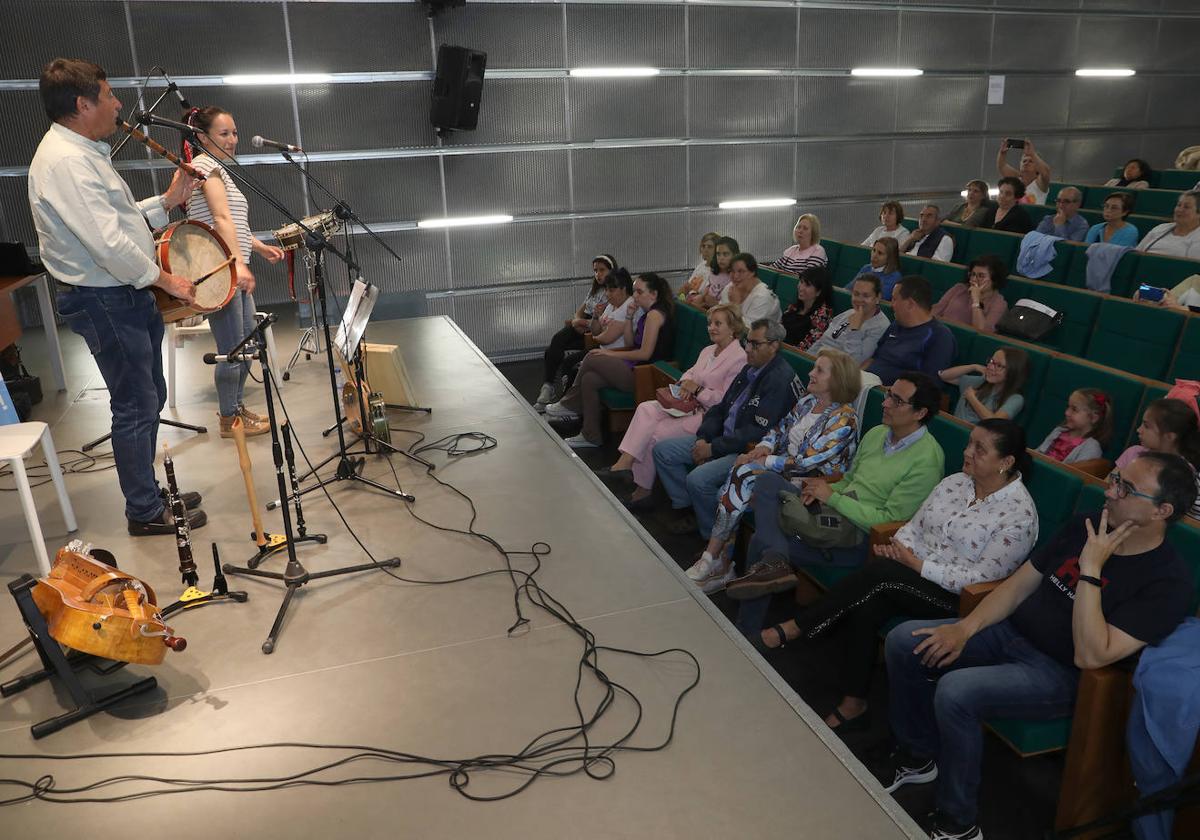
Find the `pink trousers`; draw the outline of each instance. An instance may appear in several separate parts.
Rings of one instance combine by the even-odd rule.
[[[652,453],[655,444],[666,439],[695,434],[703,418],[703,413],[699,411],[684,417],[675,417],[666,413],[655,399],[638,404],[634,417],[619,446],[620,451],[628,454],[635,460],[632,469],[635,482],[638,487],[649,489],[653,487],[656,473]]]

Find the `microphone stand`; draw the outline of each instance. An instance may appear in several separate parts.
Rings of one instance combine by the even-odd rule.
[[[280,581],[284,584],[286,590],[273,624],[262,646],[263,654],[271,654],[274,650],[286,613],[298,589],[314,580],[373,570],[378,568],[400,566],[400,557],[393,557],[387,560],[338,568],[314,573],[307,570],[297,557],[292,521],[288,506],[282,505],[282,516],[288,561],[284,572],[272,572],[255,568],[225,564],[223,568],[226,574],[238,574]],[[252,355],[258,358],[261,364],[267,411],[272,440],[272,450],[278,489],[281,498],[286,498],[289,492],[285,475],[285,461],[281,441],[281,428],[278,424],[275,410],[272,384],[273,380],[266,340],[263,335],[272,318],[261,319],[247,338],[230,353],[235,355],[254,338],[258,344],[258,350]]]

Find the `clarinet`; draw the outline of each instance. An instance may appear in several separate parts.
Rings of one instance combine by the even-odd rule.
[[[299,484],[297,479],[290,427],[290,422],[285,422],[280,427],[281,434],[289,476],[296,517],[297,529],[297,534],[300,539],[307,538],[306,527],[303,515]]]
[[[168,481],[167,499],[172,515],[179,558],[179,567],[182,583],[193,587],[198,581],[197,568],[193,559],[190,536],[190,526],[185,507],[178,488],[172,460],[164,443],[164,470]]]

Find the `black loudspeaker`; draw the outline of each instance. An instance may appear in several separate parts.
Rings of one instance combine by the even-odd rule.
[[[439,130],[472,130],[477,127],[486,61],[486,53],[463,47],[441,44],[438,49],[436,72],[433,87],[430,117],[432,124]]]

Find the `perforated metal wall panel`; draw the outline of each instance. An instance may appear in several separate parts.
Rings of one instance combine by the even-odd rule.
[[[436,145],[436,134],[429,120],[432,81],[411,81],[326,85],[300,85],[297,90],[303,146],[309,152],[338,150],[407,147],[425,147]]]
[[[340,72],[406,70],[433,70],[434,62],[430,41],[428,19],[420,3],[328,3],[292,2],[287,4],[294,63],[297,72]]]
[[[163,66],[172,75],[211,75],[289,72],[284,25],[283,5],[279,2],[216,2],[208,0],[193,3],[132,1],[130,5],[138,61],[143,68],[156,64]],[[124,17],[119,5],[114,4],[113,13]]]
[[[968,131],[977,130],[983,123],[986,100],[986,79],[981,77],[923,77],[913,80],[914,84],[899,84],[899,97],[896,121],[898,130],[916,132]]]
[[[1065,162],[1061,169],[1062,175],[1055,175],[1056,180],[1069,180],[1090,183],[1101,183],[1111,177],[1112,170],[1134,156],[1130,150],[1139,148],[1140,138],[1137,134],[1122,134],[1118,135],[1068,138],[1065,142]]]
[[[860,194],[889,194],[892,190],[892,140],[849,143],[832,142],[801,144],[798,148],[797,176],[799,197],[808,196],[832,197]]]
[[[1188,73],[1196,72],[1196,44],[1200,42],[1200,19],[1173,19],[1162,24],[1158,33],[1155,50],[1150,66],[1159,70],[1167,70]]]
[[[688,238],[691,248],[690,258],[684,264],[693,267],[698,261],[698,245],[701,236],[710,231],[734,237],[742,250],[752,254],[762,263],[776,258],[793,243],[792,230],[799,215],[808,209],[787,207],[734,211],[696,211],[688,215],[689,231]]]
[[[627,65],[644,65],[665,68],[685,67],[687,46],[684,36],[684,6],[590,5],[566,5],[567,41],[566,39],[567,67]]]
[[[293,166],[276,164],[258,164],[245,166],[247,176],[274,196],[296,216],[305,215],[302,187],[302,175]],[[249,223],[252,230],[273,230],[288,223],[288,219],[243,185],[242,190],[246,196],[249,206]],[[325,199],[318,202],[323,207],[332,206],[332,201]],[[350,198],[352,205],[358,208],[357,195]],[[162,182],[164,190],[166,184]]]
[[[756,198],[767,196],[787,197],[793,195],[793,152],[791,143],[772,144],[696,146],[690,149],[690,193],[692,205],[716,204],[722,200]]]
[[[0,90],[0,113],[4,114],[5,129],[0,132],[0,166],[28,166],[37,147],[50,125],[37,90]]]
[[[818,68],[847,68],[849,57],[868,56],[874,66],[897,66],[897,30],[899,13],[894,11],[822,9],[800,7],[798,11],[799,45],[799,66]]]
[[[442,216],[441,183],[436,158],[408,158],[404,159],[358,160],[312,163],[312,171],[334,195],[346,198],[360,217],[367,221],[414,220]],[[330,207],[329,200],[320,200],[320,207]]]
[[[284,142],[294,142],[295,130],[290,86],[233,86],[205,87],[181,85],[182,89],[191,103],[198,107],[213,105],[232,113],[239,132],[239,153],[254,154],[271,151],[254,149],[250,141],[255,134]],[[178,147],[180,134],[172,129],[153,129],[155,138],[170,148]],[[179,105],[172,96],[165,100],[156,113],[169,119],[181,118]],[[122,97],[128,104],[133,102],[132,92]],[[129,104],[125,110],[133,110]]]
[[[884,133],[894,130],[897,88],[897,82],[889,79],[863,79],[844,77],[802,77],[797,79],[799,109],[799,135],[853,135],[863,133]]]
[[[1200,84],[1200,78],[1193,76],[1166,76],[1155,78],[1150,81],[1150,98],[1147,125],[1163,128],[1195,124],[1195,110],[1179,108],[1181,102],[1195,102]]]
[[[558,220],[485,227],[454,229],[450,231],[450,242],[454,287],[458,289],[508,283],[532,282],[544,279],[577,276],[586,270],[587,264],[571,260],[571,234],[569,221]]]
[[[1156,18],[1081,16],[1076,61],[1076,67],[1146,67],[1152,62],[1156,47],[1159,22]]]
[[[1193,129],[1188,131],[1171,131],[1159,133],[1147,133],[1142,135],[1142,142],[1138,156],[1143,157],[1154,165],[1164,169],[1173,167],[1179,152],[1196,143],[1196,133]],[[1197,172],[1197,181],[1200,182],[1200,172]],[[1123,162],[1118,162],[1115,166]]]
[[[354,236],[355,255],[365,278],[381,288],[384,294],[404,292],[444,290],[450,286],[443,231],[405,230],[380,234],[380,238],[400,256],[402,261],[398,263],[384,248],[364,234]]]
[[[963,139],[907,139],[895,143],[895,192],[902,193],[954,189],[979,176],[981,160],[983,141],[975,138]]]
[[[697,77],[690,79],[690,127],[692,137],[745,137],[790,136],[795,133],[795,100],[796,80],[792,78],[757,77],[753,78],[725,77]]]
[[[635,208],[681,206],[687,203],[686,149],[681,146],[648,148],[579,150],[572,152],[574,192],[574,207],[575,211],[606,210],[615,207]]]
[[[728,7],[695,5],[688,8],[689,53],[692,66],[718,68],[757,67],[794,67],[796,55],[796,11],[790,8]]]
[[[566,140],[566,109],[564,99],[565,80],[559,79],[489,79],[485,75],[480,108],[479,128],[474,131],[448,133],[444,138],[447,145],[464,145],[521,142],[549,142]],[[429,114],[427,105],[423,114]]]
[[[433,21],[437,42],[464,46],[487,52],[487,69],[564,67],[562,9],[556,4],[469,4],[437,17]]]
[[[1005,130],[1030,131],[1063,128],[1066,124],[1073,78],[1068,77],[1032,76],[1010,76],[1006,76],[1004,103],[1000,105],[991,105],[986,108],[988,130],[1000,129]]]
[[[805,210],[817,215],[822,223],[822,237],[852,243],[861,242],[878,224],[880,202],[871,201],[821,205],[823,204],[806,205]]]
[[[937,12],[903,11],[900,16],[900,28],[899,65],[930,69],[986,69],[989,65],[992,16],[985,14],[960,14]]]
[[[9,79],[38,78],[43,65],[56,57],[79,57],[99,63],[110,77],[134,75],[128,32],[121,3],[91,2],[87,0],[6,0],[3,7],[6,50],[0,56],[0,78]]]
[[[0,177],[0,202],[3,206],[8,241],[20,241],[28,247],[37,248],[37,239],[32,220],[28,200],[28,178],[22,177]]]
[[[517,215],[529,213],[570,211],[568,179],[568,152],[564,150],[475,155],[447,156],[444,161],[448,209],[449,215],[477,215],[503,212]]]
[[[501,295],[490,293],[456,295],[451,299],[436,299],[429,301],[431,314],[449,314],[479,348],[490,355],[523,350],[542,350],[551,336],[561,326],[564,314],[573,312],[586,292],[577,286],[554,284],[523,290],[510,290]]]
[[[996,15],[993,36],[992,65],[993,69],[1054,70],[1072,69],[1077,66],[1074,62],[1077,20],[1073,15],[1038,15],[1034,26],[1028,17],[1021,15]]]
[[[575,246],[575,275],[581,273],[578,266],[586,266],[595,254],[610,253],[633,273],[650,270],[671,269],[695,263],[690,261],[695,252],[695,244],[689,240],[687,214],[681,212],[666,214],[650,214],[637,216],[588,218],[574,220]]]
[[[569,82],[571,136],[573,140],[583,141],[607,138],[652,137],[684,137],[686,133],[685,100],[684,89],[687,79],[678,77],[611,79],[571,78]]]
[[[1117,128],[1141,125],[1145,117],[1150,80],[1142,78],[1105,79],[1077,78],[1073,80],[1070,103],[1070,125],[1080,127]]]

